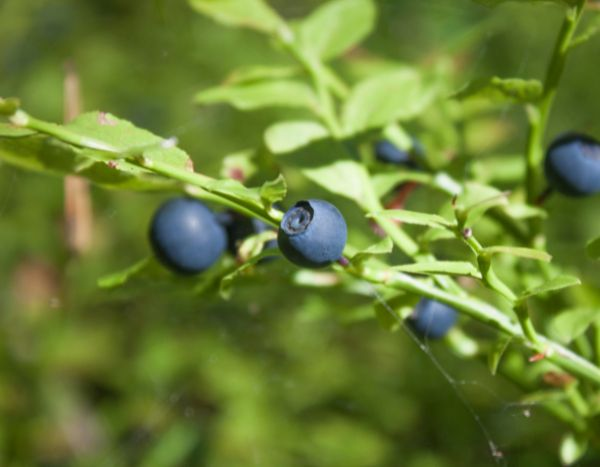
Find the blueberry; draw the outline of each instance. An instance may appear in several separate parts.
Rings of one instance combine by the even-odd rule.
[[[594,194],[600,191],[600,142],[586,135],[575,133],[570,133],[559,137],[553,141],[546,153],[545,164],[546,177],[550,186],[564,195],[578,197]]]
[[[172,199],[164,203],[156,212],[151,222],[149,235],[152,247],[157,258],[166,266],[175,272],[183,274],[194,274],[204,271],[217,261],[226,248],[227,239],[225,230],[218,222],[213,212],[199,201],[191,198],[180,197]]]
[[[455,309],[447,305],[437,301],[423,298],[418,303],[413,313],[408,319],[408,323],[415,332],[425,338],[432,339],[438,339],[443,337],[455,323],[457,319],[457,313]]]
[[[375,143],[374,150],[375,156],[378,161],[385,163],[400,165],[410,165],[412,162],[409,152],[401,149],[388,140],[380,140]]]
[[[273,230],[273,228],[261,220],[247,217],[234,211],[227,211],[218,215],[219,222],[223,225],[227,233],[227,248],[231,254],[236,255],[239,246],[241,242],[250,236],[264,232],[269,230]],[[264,248],[277,248],[277,240],[272,240],[265,243]]]
[[[343,216],[335,206],[323,200],[311,199],[298,202],[286,212],[281,222],[278,234],[278,241],[279,247],[285,257],[292,262],[300,266],[310,268],[322,268],[340,259],[347,239],[347,227]]]
[[[424,159],[424,149],[421,143],[416,139],[412,137],[412,148],[409,150],[405,150],[398,147],[388,140],[382,139],[376,142],[374,146],[374,153],[376,158],[379,162],[404,166],[408,168],[418,168],[417,159]]]

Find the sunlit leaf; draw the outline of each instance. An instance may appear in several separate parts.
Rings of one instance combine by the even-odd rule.
[[[322,125],[313,121],[288,121],[274,124],[265,131],[265,142],[270,151],[276,154],[292,152],[313,142],[329,136],[329,131]]]
[[[357,162],[349,160],[341,160],[329,165],[313,169],[304,169],[303,172],[310,180],[332,193],[351,199],[361,206],[367,207],[375,197],[370,181],[369,175],[365,167]]]
[[[269,33],[273,33],[282,27],[283,21],[272,8],[269,7],[267,3],[262,0],[188,0],[189,4],[198,12],[208,16],[215,20],[228,26],[241,27],[245,27]]]
[[[260,81],[243,84],[225,85],[212,88],[196,93],[195,102],[203,105],[221,103],[229,104],[240,110],[251,110],[268,107],[292,107],[316,109],[317,101],[309,86],[299,81],[287,80],[278,80],[274,81]]]
[[[570,465],[575,463],[582,457],[584,456],[588,448],[588,440],[583,435],[570,432],[565,435],[561,441],[559,451],[561,460],[564,465]]]
[[[344,106],[342,118],[344,131],[347,135],[353,135],[371,128],[382,127],[396,120],[409,120],[417,116],[431,104],[437,91],[435,86],[425,84],[420,74],[412,68],[401,68],[401,69],[371,77],[359,83],[353,88],[349,97]]]
[[[319,7],[311,14],[296,24],[300,46],[305,52],[326,60],[338,56],[365,38],[373,28],[375,19],[376,11],[372,0],[332,0]]]

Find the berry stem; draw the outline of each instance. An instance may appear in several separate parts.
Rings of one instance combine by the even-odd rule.
[[[576,4],[568,8],[557,39],[551,59],[546,72],[542,96],[538,103],[530,105],[527,112],[529,123],[529,129],[526,146],[526,182],[527,200],[529,204],[534,204],[539,192],[542,176],[543,140],[552,107],[557,91],[560,80],[562,76],[573,37],[584,10],[586,0],[577,0]],[[542,224],[538,219],[530,223],[531,233],[530,238],[534,239],[541,233]]]

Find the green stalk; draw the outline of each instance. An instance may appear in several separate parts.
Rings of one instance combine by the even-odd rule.
[[[542,176],[543,140],[552,107],[565,66],[568,53],[575,32],[584,10],[585,0],[578,0],[576,5],[568,8],[554,48],[551,60],[547,68],[542,96],[538,103],[528,108],[529,130],[526,146],[526,180],[527,200],[528,204],[534,204],[540,193]],[[541,234],[542,223],[538,220],[531,221],[531,238],[533,239]]]

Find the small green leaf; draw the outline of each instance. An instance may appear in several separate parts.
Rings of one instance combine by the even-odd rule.
[[[396,120],[409,120],[415,118],[431,104],[437,93],[436,87],[424,84],[421,75],[415,70],[411,68],[402,68],[391,72],[383,73],[360,82],[353,88],[350,95],[343,108],[342,119],[344,131],[348,137],[372,128],[382,127]]]
[[[303,169],[303,174],[315,183],[332,193],[354,200],[359,205],[366,209],[376,198],[376,196],[371,185],[369,175],[365,167],[357,162],[349,160],[341,160],[329,165],[312,169]]]
[[[586,42],[592,38],[600,32],[600,14],[596,13],[586,26],[583,32],[573,39],[570,46],[572,48],[580,45]]]
[[[35,131],[24,128],[22,128],[9,124],[4,123],[0,123],[0,137],[13,138],[18,138],[35,134]]]
[[[531,297],[558,291],[562,289],[582,284],[578,278],[571,276],[562,275],[554,278],[537,287],[525,291],[519,296],[518,301],[522,301]]]
[[[224,82],[225,85],[246,84],[253,82],[284,79],[292,77],[298,73],[298,69],[292,67],[282,66],[275,66],[253,65],[234,70],[231,74],[228,75]]]
[[[455,225],[453,222],[449,221],[443,217],[435,214],[430,214],[418,212],[399,209],[394,209],[392,210],[387,210],[375,213],[371,213],[367,214],[368,217],[379,218],[385,218],[394,220],[409,224],[416,225],[426,226],[434,228],[441,228],[452,229]]]
[[[221,103],[227,103],[240,110],[253,110],[268,107],[289,107],[308,108],[314,110],[318,107],[317,100],[309,86],[299,81],[287,80],[279,80],[275,81],[263,81],[240,84],[219,86],[196,93],[195,102],[202,105]]]
[[[499,364],[501,359],[504,354],[510,343],[512,338],[510,337],[501,336],[495,343],[493,347],[488,355],[488,366],[492,375],[496,375]]]
[[[506,254],[519,257],[537,260],[547,262],[551,262],[552,256],[546,252],[539,250],[521,247],[503,246],[493,246],[489,247],[483,249],[484,254],[492,255],[501,254]]]
[[[114,288],[123,285],[131,279],[145,271],[150,267],[155,265],[153,258],[144,258],[136,263],[120,271],[109,274],[98,279],[97,284],[99,288]]]
[[[174,183],[135,165],[123,158],[133,155],[143,155],[148,161],[165,164],[178,169],[189,170],[193,163],[187,154],[173,145],[171,140],[166,140],[110,114],[97,112],[83,114],[65,126],[46,124],[68,134],[71,139],[81,143],[77,146],[63,142],[56,138],[37,133],[16,138],[0,136],[0,158],[12,164],[32,170],[62,174],[75,173],[103,186],[131,189],[162,189],[173,187]],[[89,148],[105,148],[99,150]]]
[[[590,258],[596,260],[600,259],[600,237],[598,237],[588,242],[586,246],[586,252]]]
[[[595,322],[600,322],[600,309],[575,308],[563,311],[559,314],[552,317],[548,323],[547,327],[548,335],[564,344],[568,344],[581,335]]]
[[[243,240],[237,249],[237,258],[240,262],[244,262],[262,253],[264,248],[265,244],[277,238],[277,232],[274,230],[268,230],[249,237]]]
[[[311,15],[295,24],[301,49],[311,55],[326,60],[336,57],[364,39],[372,29],[375,21],[376,11],[372,0],[332,0],[319,7]]]
[[[200,13],[206,15],[219,22],[228,26],[251,28],[266,33],[274,33],[284,26],[284,22],[273,9],[271,9],[263,0],[188,0],[191,7]]]
[[[575,463],[582,457],[584,456],[588,448],[588,440],[582,435],[569,432],[563,438],[560,445],[560,457],[563,465],[570,465]]]
[[[508,205],[508,192],[504,192],[482,200],[475,203],[467,207],[462,211],[465,218],[464,226],[472,226],[489,210],[496,207]]]
[[[377,243],[368,247],[368,248],[359,252],[352,256],[350,261],[355,264],[359,264],[369,258],[376,255],[383,255],[391,253],[393,246],[393,242],[390,237],[385,237],[384,239]]]
[[[259,190],[259,195],[263,203],[264,207],[269,208],[275,203],[279,202],[286,196],[287,190],[287,184],[283,176],[280,174],[276,179],[263,183]]]
[[[313,121],[288,121],[286,122],[281,122],[271,125],[265,132],[264,138],[267,146],[272,153],[278,154],[291,152],[303,147],[315,141],[329,137],[329,131],[322,125]]]
[[[475,80],[470,83],[462,90],[452,96],[458,99],[475,98],[484,98],[496,102],[529,103],[537,101],[541,96],[543,92],[543,86],[541,82],[537,80],[527,80],[516,78],[505,78],[494,77],[490,78],[483,78]]]
[[[473,264],[465,261],[429,261],[427,262],[421,262],[396,266],[392,268],[393,270],[407,273],[433,275],[439,274],[446,275],[468,276],[474,278],[481,279],[481,274]]]
[[[268,249],[255,256],[246,259],[244,263],[237,267],[232,271],[230,271],[221,277],[219,284],[219,294],[223,299],[227,300],[231,297],[233,282],[262,259],[271,257],[276,254],[275,250]]]
[[[538,218],[543,219],[547,218],[547,213],[544,209],[534,206],[523,204],[512,204],[502,207],[502,211],[511,217],[516,220],[521,220],[534,218]]]
[[[6,116],[10,117],[19,109],[21,104],[19,99],[15,98],[4,98],[0,97],[0,115]]]

